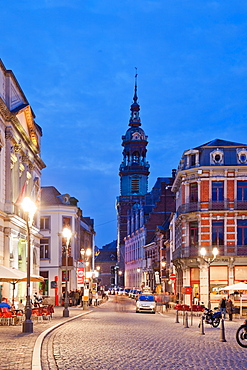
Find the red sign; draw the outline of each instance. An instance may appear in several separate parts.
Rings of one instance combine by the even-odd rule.
[[[170,279],[172,280],[176,280],[176,274],[170,274]]]
[[[192,294],[192,287],[182,287],[182,294]]]
[[[83,285],[84,283],[84,267],[78,267],[77,270],[77,285]]]

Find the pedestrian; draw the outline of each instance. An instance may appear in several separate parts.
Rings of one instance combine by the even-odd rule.
[[[221,314],[221,316],[223,316],[225,320],[226,316],[226,299],[224,296],[220,301],[219,306]]]
[[[229,316],[229,321],[232,321],[233,313],[233,304],[231,299],[229,298],[226,303],[226,310]]]
[[[75,304],[76,305],[78,306],[80,303],[80,299],[79,292],[77,289],[74,294]]]
[[[7,299],[8,298],[2,298],[2,302],[0,304],[0,308],[3,307],[7,307],[9,311],[11,308],[12,307],[8,304]]]

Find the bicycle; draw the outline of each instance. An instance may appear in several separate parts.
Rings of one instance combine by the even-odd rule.
[[[237,342],[241,347],[246,348],[247,348],[247,320],[245,320],[243,324],[239,327],[236,333],[236,338]]]

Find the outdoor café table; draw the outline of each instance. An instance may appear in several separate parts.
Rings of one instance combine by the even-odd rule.
[[[10,312],[12,313],[14,320],[14,325],[18,324],[20,320],[20,317],[24,315],[23,310],[21,309],[11,309]]]

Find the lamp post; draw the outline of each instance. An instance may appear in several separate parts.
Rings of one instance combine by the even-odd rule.
[[[202,259],[207,263],[208,267],[208,309],[211,309],[210,292],[210,266],[215,260],[219,252],[217,247],[214,247],[212,251],[213,255],[213,257],[206,257],[207,253],[206,249],[203,246],[200,250],[200,254]]]
[[[23,210],[26,214],[27,237],[27,285],[26,300],[25,317],[25,321],[23,322],[22,331],[24,333],[32,333],[33,331],[33,323],[31,319],[32,311],[30,296],[30,289],[31,261],[31,239],[30,230],[32,226],[33,220],[34,215],[37,209],[36,205],[29,197],[25,197],[22,202],[22,206]]]
[[[68,252],[69,244],[72,234],[70,229],[68,228],[64,228],[63,231],[63,237],[66,238],[66,272],[65,291],[65,299],[64,304],[63,317],[69,317],[69,312],[68,305],[69,307],[68,298]]]
[[[86,281],[87,272],[87,268],[89,265],[90,264],[88,260],[91,255],[92,252],[90,248],[87,248],[85,252],[85,250],[83,250],[83,262],[85,271],[84,284],[83,302],[83,310],[87,310],[88,306],[88,301],[85,300],[85,292],[87,288]],[[89,296],[88,294],[88,298],[89,300]],[[85,257],[86,254],[86,259]]]

